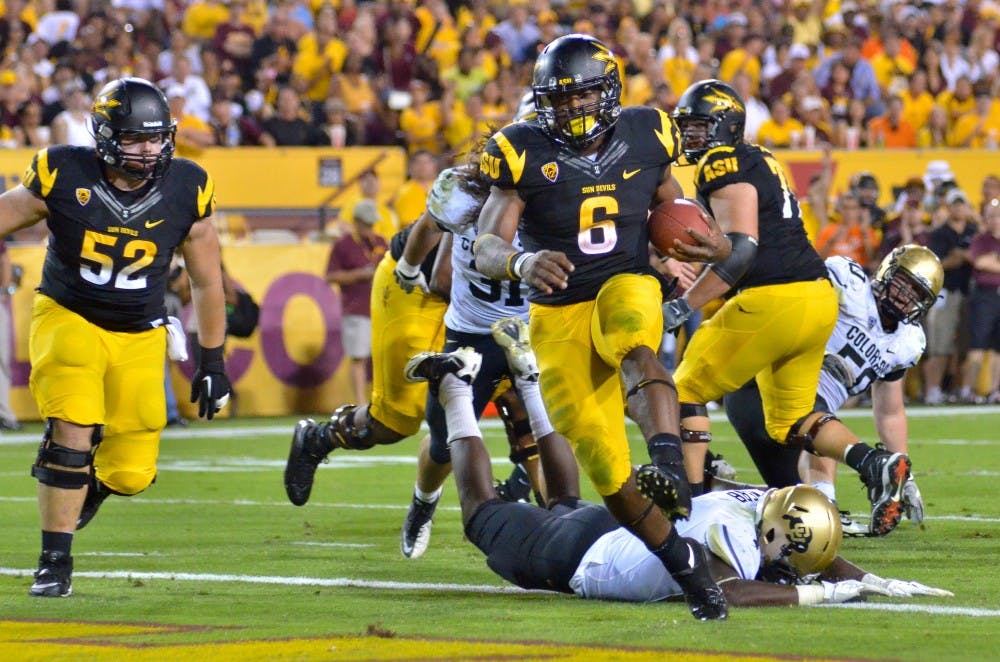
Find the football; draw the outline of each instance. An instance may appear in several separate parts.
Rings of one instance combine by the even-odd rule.
[[[710,228],[708,220],[708,213],[700,203],[695,200],[687,198],[679,198],[672,201],[665,201],[653,209],[648,219],[649,235],[650,242],[662,253],[666,254],[668,249],[673,248],[675,238],[684,244],[695,245],[694,241],[687,232],[689,228],[708,235]]]

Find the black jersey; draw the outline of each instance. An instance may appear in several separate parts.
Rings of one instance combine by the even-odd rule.
[[[494,186],[516,190],[525,204],[519,227],[520,240],[527,251],[555,250],[564,252],[576,268],[569,276],[567,289],[546,295],[533,289],[529,295],[530,301],[548,304],[569,304],[594,298],[604,281],[617,273],[651,273],[648,258],[648,212],[667,167],[679,156],[679,135],[673,121],[662,111],[645,107],[624,108],[620,118],[596,155],[586,157],[550,139],[542,127],[533,121],[508,124],[491,138],[479,164]]]
[[[96,325],[112,331],[137,331],[147,329],[166,316],[164,303],[169,269],[174,251],[187,236],[192,224],[214,213],[214,181],[201,167],[186,159],[174,158],[163,176],[133,192],[120,191],[107,182],[94,148],[56,146],[38,151],[22,182],[48,205],[48,244],[39,291]]]
[[[772,284],[815,280],[828,275],[824,263],[807,238],[797,199],[788,184],[782,167],[769,151],[757,145],[738,144],[734,146],[721,146],[710,150],[698,161],[694,178],[699,200],[710,210],[708,199],[711,193],[727,185],[737,183],[749,183],[756,189],[758,200],[758,248],[755,260],[749,271],[734,285],[733,290]]]

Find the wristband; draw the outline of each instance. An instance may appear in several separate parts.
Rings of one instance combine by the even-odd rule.
[[[519,280],[518,276],[513,272],[512,267],[513,262],[524,253],[511,253],[508,257],[505,264],[505,269],[506,275],[509,280]]]
[[[199,363],[201,367],[207,370],[212,370],[216,372],[220,372],[224,370],[224,344],[214,348],[206,348],[200,345],[200,356]]]
[[[529,258],[536,254],[532,252],[522,252],[517,254],[509,271],[514,274],[516,280],[521,280],[523,276],[523,268]]]
[[[396,271],[406,278],[414,278],[420,273],[420,266],[411,264],[401,255],[396,265]]]
[[[823,603],[825,594],[825,588],[821,585],[796,585],[795,588],[798,594],[798,605],[814,605]]]

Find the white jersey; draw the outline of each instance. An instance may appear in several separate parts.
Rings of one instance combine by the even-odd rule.
[[[826,370],[821,371],[818,393],[826,402],[832,412],[836,412],[850,396],[860,394],[868,390],[874,381],[899,379],[907,368],[915,365],[924,351],[926,342],[925,335],[920,325],[901,323],[894,332],[886,332],[881,325],[877,303],[868,277],[857,263],[848,258],[838,256],[828,258],[825,263],[839,297],[839,308],[837,324],[826,345],[826,353],[840,357],[850,376],[849,384],[843,383]]]
[[[449,305],[444,318],[446,326],[452,330],[469,333],[491,334],[491,323],[506,317],[517,316],[527,321],[528,303],[525,290],[520,281],[498,281],[487,278],[475,269],[472,248],[478,234],[476,224],[479,212],[485,200],[469,194],[460,187],[458,179],[463,177],[461,169],[450,168],[443,171],[435,181],[428,197],[427,211],[440,227],[454,235],[451,254],[452,276]],[[514,247],[521,250],[520,239],[515,236]]]
[[[648,550],[642,541],[621,526],[599,538],[584,555],[570,582],[571,589],[582,598],[636,602],[652,602],[683,594],[682,589],[666,570],[661,561]],[[741,579],[752,580],[757,577],[761,564],[756,521],[756,504],[765,492],[754,489],[707,493],[694,498],[691,517],[674,523],[681,536],[694,538],[731,567]]]

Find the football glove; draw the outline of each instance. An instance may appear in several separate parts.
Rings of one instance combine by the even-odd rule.
[[[924,518],[924,506],[919,488],[911,477],[904,484],[902,496],[902,501],[905,511],[906,517],[912,521],[915,525],[921,525]]]
[[[231,386],[225,371],[223,352],[223,345],[212,349],[200,347],[200,356],[199,365],[192,380],[190,402],[198,403],[199,409],[198,415],[209,420],[228,403],[231,393]]]
[[[405,292],[410,293],[419,287],[424,293],[429,293],[430,289],[425,277],[419,265],[411,265],[401,256],[394,270],[394,276],[396,281]]]
[[[854,373],[844,358],[835,354],[825,354],[822,364],[822,370],[826,372],[845,388],[848,392],[855,382]]]
[[[888,595],[892,597],[902,598],[920,596],[949,597],[954,597],[953,593],[949,591],[924,585],[918,582],[894,579],[885,579],[869,573],[864,575],[861,581],[864,585],[879,587]]]
[[[798,585],[794,587],[798,594],[798,604],[803,605],[828,604],[837,604],[855,600],[871,594],[884,595],[889,595],[886,589],[874,584],[869,584],[856,580],[843,580],[845,581],[833,582],[823,581],[819,584]]]
[[[677,335],[680,328],[694,312],[694,311],[686,300],[682,298],[677,298],[664,303],[662,307],[663,315],[664,331]]]

